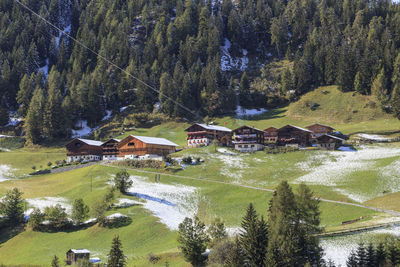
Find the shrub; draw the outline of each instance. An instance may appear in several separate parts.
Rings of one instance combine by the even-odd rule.
[[[183,163],[188,164],[192,164],[192,159],[189,155],[188,157],[184,157],[182,160]]]
[[[114,178],[114,183],[116,188],[122,193],[126,193],[128,189],[132,186],[132,182],[128,173],[126,170],[121,170],[123,171],[118,172]]]
[[[207,266],[214,266],[224,265],[226,260],[227,256],[232,249],[234,243],[228,239],[222,239],[214,245],[212,250],[211,251],[207,261]]]
[[[148,261],[152,264],[154,264],[152,265],[156,264],[158,261],[159,263],[160,257],[152,253],[149,253],[147,256]]]
[[[40,230],[39,229],[41,224],[44,220],[45,218],[45,214],[44,214],[39,210],[41,209],[35,208],[30,215],[28,223],[34,231]]]
[[[47,165],[49,168],[52,164],[52,162],[48,162]]]
[[[81,198],[75,200],[73,205],[71,217],[75,224],[79,224],[83,222],[84,220],[88,218],[89,208],[83,201]]]
[[[47,207],[45,209],[45,219],[49,221],[49,225],[54,228],[59,229],[60,229],[68,225],[69,223],[66,211],[65,210],[60,204],[56,204],[58,205]]]
[[[153,160],[149,159],[150,160],[127,160],[114,162],[113,164],[117,166],[123,166],[135,168],[144,168],[161,169],[162,167],[162,161],[157,160]]]

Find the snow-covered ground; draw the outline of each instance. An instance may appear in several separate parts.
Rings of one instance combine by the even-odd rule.
[[[379,182],[369,193],[346,189],[343,189],[343,185],[347,182],[352,172],[371,170],[376,170],[375,165],[376,160],[393,157],[400,156],[400,148],[387,146],[377,146],[365,146],[354,152],[344,152],[336,151],[315,153],[309,157],[308,161],[297,164],[297,167],[309,173],[300,177],[295,182],[304,182],[310,184],[317,184],[335,187],[337,191],[358,202],[363,202],[379,196],[383,191],[389,189],[394,192],[400,190],[400,174],[399,170],[400,164],[400,159],[379,170],[380,177]]]
[[[165,224],[170,230],[177,230],[180,223],[187,217],[192,217],[196,214],[198,207],[199,195],[195,187],[180,185],[172,185],[148,182],[145,177],[137,176],[130,176],[133,183],[131,188],[128,191],[130,195],[139,197],[146,200],[142,206],[152,212],[155,216],[159,218],[161,223]]]
[[[78,127],[81,129],[77,130],[72,130],[72,136],[73,138],[78,137],[83,137],[90,134],[95,129],[90,128],[87,124],[87,121],[85,120],[81,120],[77,122],[76,127]]]
[[[106,114],[102,119],[103,121],[106,120],[110,119],[112,117],[111,114],[112,116],[112,111],[110,110],[106,110]]]
[[[7,126],[16,126],[21,122],[23,118],[19,117],[17,113],[12,111],[10,112],[9,113],[9,124],[8,122]]]
[[[352,250],[356,250],[359,243],[363,242],[365,246],[369,241],[373,242],[377,234],[389,234],[400,237],[400,226],[392,226],[394,227],[384,228],[378,229],[366,232],[343,236],[324,238],[320,240],[320,244],[324,250],[325,254],[324,259],[330,259],[338,266],[346,267],[346,261]]]
[[[387,137],[381,135],[365,134],[358,134],[357,136],[361,138],[373,141],[387,141],[391,140],[391,138],[387,138]]]
[[[59,204],[64,208],[65,208],[67,213],[70,214],[72,209],[72,207],[69,203],[69,202],[66,198],[58,197],[42,197],[44,198],[39,198],[25,199],[28,204],[28,210],[24,214],[29,215],[33,210],[33,208],[39,208],[42,212],[46,207],[53,206]]]
[[[10,177],[11,179],[13,175],[12,173],[13,169],[8,165],[0,165],[0,182],[2,182],[10,179]]]
[[[231,155],[227,154],[223,153],[225,154],[216,155],[215,157],[222,162],[220,172],[223,175],[234,179],[233,182],[236,183],[240,183],[246,170],[250,167],[249,166],[245,161],[246,155],[242,154],[238,155]]]
[[[257,109],[245,109],[240,106],[238,106],[235,111],[237,115],[237,117],[241,118],[244,117],[248,117],[253,116],[260,115],[266,112],[267,112],[267,110],[263,108]]]
[[[221,71],[239,70],[243,71],[247,69],[248,64],[249,60],[247,56],[248,52],[244,49],[243,48],[242,53],[243,57],[235,58],[231,56],[229,50],[231,46],[231,42],[226,38],[224,40],[224,46],[221,47],[222,56],[221,57]]]

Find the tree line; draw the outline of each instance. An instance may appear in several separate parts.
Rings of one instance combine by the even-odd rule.
[[[233,112],[238,104],[253,107],[293,100],[318,86],[337,84],[342,91],[356,91],[361,94],[374,95],[381,108],[400,117],[400,17],[399,6],[390,0],[240,0],[206,1],[202,0],[100,1],[74,0],[24,1],[32,10],[81,42],[84,47],[71,40],[12,0],[5,0],[0,3],[0,75],[0,109],[2,124],[6,124],[8,110],[17,110],[19,115],[25,118],[25,128],[28,141],[34,143],[44,140],[68,137],[78,120],[87,120],[90,126],[99,125],[107,110],[118,114],[121,107],[131,105],[134,112],[160,112],[172,117],[216,116]],[[221,48],[227,40],[231,43],[229,52],[232,57],[243,57],[244,51],[260,65],[286,58],[294,62],[293,68],[287,68],[280,77],[280,89],[267,87],[263,92],[254,91],[250,83],[261,75],[259,69],[244,72],[240,69],[226,70],[221,67]],[[127,72],[123,72],[101,58],[107,58]],[[148,88],[146,84],[161,91],[158,93]],[[192,110],[194,114],[180,107],[180,104]],[[87,48],[97,52],[100,56],[90,52]],[[130,75],[137,77],[144,83],[134,79]]]

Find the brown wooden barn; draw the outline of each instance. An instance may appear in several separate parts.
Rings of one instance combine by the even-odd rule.
[[[267,144],[275,144],[277,142],[278,138],[278,129],[274,127],[270,127],[264,130],[265,142]]]
[[[217,139],[219,143],[225,146],[230,146],[232,139],[232,130],[223,126],[219,126],[204,124],[195,123],[184,131],[188,132],[187,133],[187,143],[188,147],[193,147],[206,146],[212,143],[213,139]]]
[[[312,138],[316,138],[325,134],[330,134],[334,132],[335,130],[335,129],[329,126],[324,125],[320,124],[312,124],[314,125],[307,126],[306,129],[310,130],[312,133]]]
[[[344,142],[345,140],[341,138],[334,136],[326,134],[325,134],[316,138],[317,142],[317,146],[319,149],[328,150],[334,150],[341,146]]]
[[[149,137],[141,136],[136,136],[130,135],[119,142],[117,146],[118,148],[118,159],[132,159],[140,157],[158,157],[167,155],[176,151],[176,147],[178,147],[178,145],[164,138]]]
[[[244,126],[243,126],[233,130],[234,135],[233,136],[233,143],[235,147],[235,149],[241,152],[250,152],[254,151],[263,150],[264,148],[264,131],[258,129],[254,127]]]
[[[96,161],[101,160],[102,156],[102,142],[100,141],[91,140],[78,138],[75,138],[66,145],[67,153],[67,162],[90,161]]]
[[[311,145],[311,136],[312,132],[310,130],[295,126],[291,125],[287,125],[277,130],[278,134],[278,145],[281,146],[301,146],[305,147]]]
[[[66,260],[66,264],[71,265],[75,264],[78,260],[82,259],[86,259],[89,260],[90,256],[90,251],[86,249],[71,249],[65,253],[67,258]]]
[[[102,159],[105,160],[116,160],[118,156],[118,146],[117,148],[118,143],[122,140],[116,139],[110,139],[102,144],[103,154]]]

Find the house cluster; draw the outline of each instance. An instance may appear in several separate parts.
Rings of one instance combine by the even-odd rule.
[[[71,162],[109,160],[139,159],[160,158],[176,151],[178,145],[164,138],[137,136],[131,135],[121,140],[117,139],[111,139],[104,142],[78,138],[75,138],[66,145],[67,153],[67,162]]]
[[[330,150],[336,149],[342,145],[345,140],[335,135],[336,133],[335,129],[329,126],[319,124],[315,124],[302,128],[297,126],[289,125],[280,128],[270,127],[264,130],[257,129],[256,127],[243,126],[233,130],[225,127],[196,123],[185,130],[187,133],[187,147],[193,147],[206,146],[216,141],[221,144],[227,146],[231,146],[241,152],[249,152],[262,150],[267,146],[271,147],[284,146],[306,147],[311,146],[315,146],[321,149]]]

